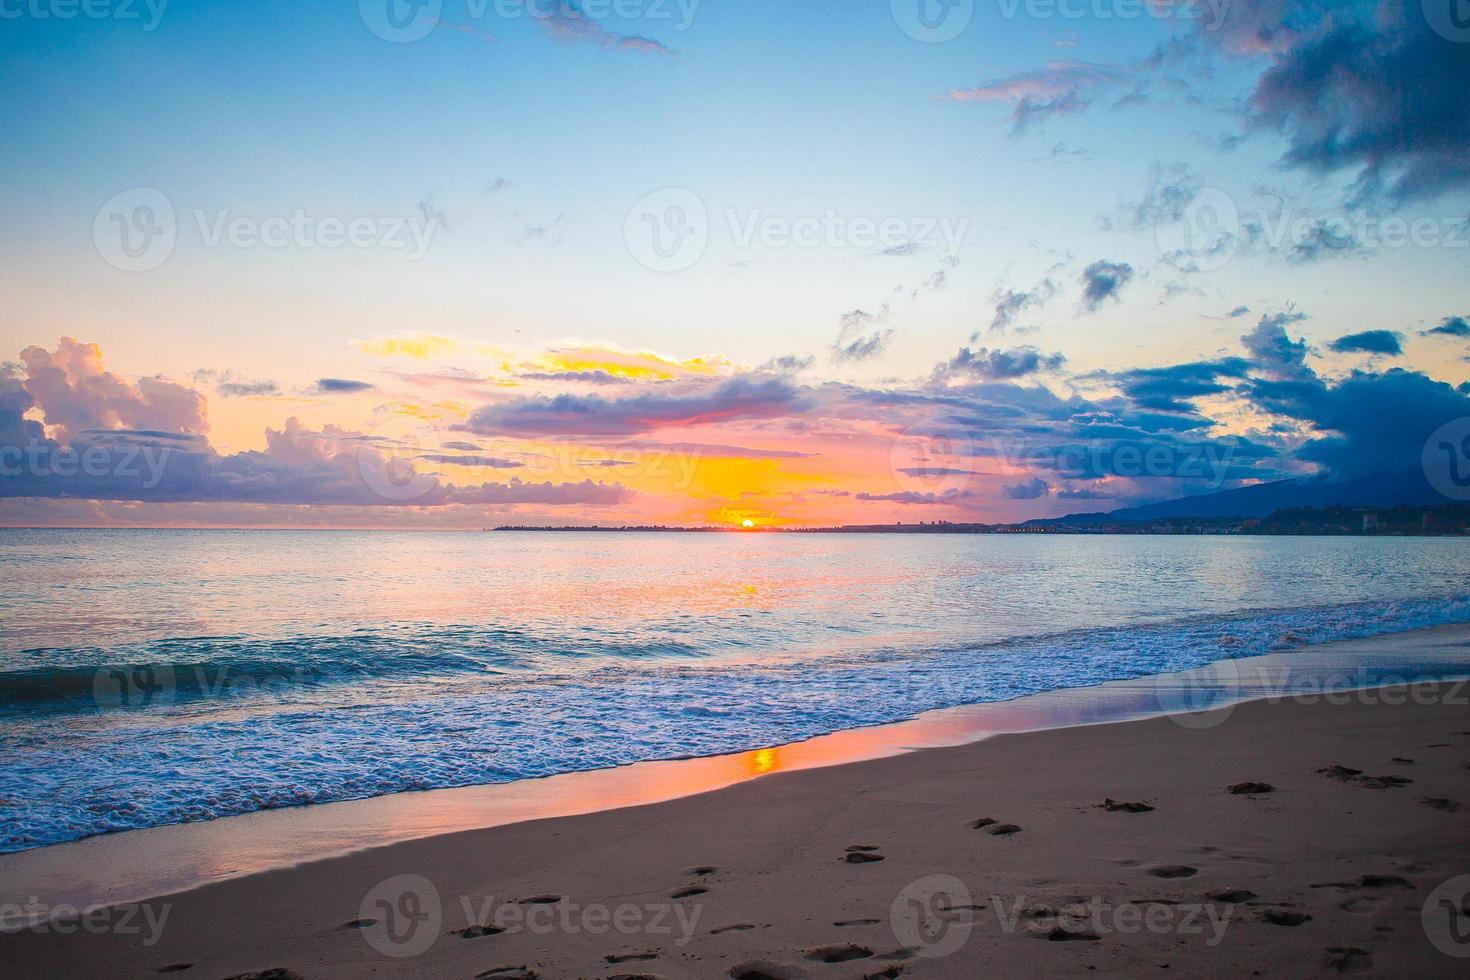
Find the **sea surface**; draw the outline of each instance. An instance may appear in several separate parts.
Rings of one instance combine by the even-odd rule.
[[[0,530],[0,852],[21,850],[109,832],[415,790],[494,783],[644,761],[747,750],[910,717],[927,710],[1185,670],[1217,661],[1435,625],[1470,622],[1470,539],[1023,536]]]

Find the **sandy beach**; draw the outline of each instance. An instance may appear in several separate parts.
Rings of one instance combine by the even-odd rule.
[[[386,977],[946,977],[1055,975],[1200,976],[1461,976],[1469,941],[1470,850],[1470,687],[1449,683],[1244,703],[1228,711],[1001,736],[970,744],[773,775],[660,803],[431,837],[237,879],[1,936],[0,949],[11,976]],[[1465,644],[1460,631],[1440,634],[1438,643]]]

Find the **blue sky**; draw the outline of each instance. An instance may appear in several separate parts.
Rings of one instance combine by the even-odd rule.
[[[406,398],[388,389],[407,371],[363,352],[364,343],[403,336],[447,337],[476,356],[442,355],[440,366],[490,378],[489,362],[588,345],[680,361],[723,358],[736,373],[782,358],[808,358],[803,385],[921,386],[959,350],[1028,348],[1065,355],[1066,374],[1027,379],[1061,394],[1089,375],[1231,356],[1262,317],[1287,312],[1323,376],[1401,365],[1453,386],[1469,378],[1463,342],[1420,333],[1468,310],[1470,188],[1443,154],[1464,153],[1465,115],[1428,86],[1463,76],[1470,47],[1388,7],[1293,0],[1159,3],[1148,17],[1137,0],[1067,4],[980,0],[955,38],[930,44],[904,33],[904,1],[624,3],[632,18],[542,2],[550,17],[500,17],[495,2],[443,1],[424,38],[393,44],[372,31],[387,3],[100,3],[97,17],[61,18],[65,0],[6,4],[0,26],[0,125],[17,136],[0,162],[0,283],[7,296],[3,358],[69,336],[98,346],[119,378],[164,377],[208,395],[212,452],[256,451],[291,416],[358,429]],[[308,222],[362,218],[433,221],[421,255],[389,247],[333,248],[209,242],[211,221],[252,223],[300,212]],[[102,254],[93,224],[117,194],[158,192],[173,209],[177,240],[163,263],[124,272]],[[630,209],[670,188],[694,193],[709,241],[698,261],[671,272],[647,268],[628,232]],[[1388,75],[1358,91],[1311,73],[1327,42],[1356,53],[1431,55],[1422,93]],[[739,229],[754,221],[782,230],[826,214],[841,225],[892,222],[923,241],[884,250],[845,230],[815,246],[740,244]],[[1227,201],[1236,216],[1225,262],[1165,255],[1194,202]],[[1392,363],[1329,347],[1337,337],[1369,330],[1399,331],[1405,352]],[[276,385],[277,399],[227,400],[196,378],[213,371]],[[1089,309],[1083,279],[1096,264],[1128,267],[1122,284]],[[1387,248],[1372,239],[1384,220],[1427,221],[1420,243]],[[1048,284],[1003,332],[991,328],[998,297]],[[320,378],[368,378],[361,400],[312,401]],[[1392,180],[1422,162],[1445,176],[1426,191],[1394,195]],[[459,422],[478,406],[454,393]],[[940,243],[930,225],[957,233]]]

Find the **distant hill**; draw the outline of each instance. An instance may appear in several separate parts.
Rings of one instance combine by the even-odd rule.
[[[1263,518],[1281,510],[1340,506],[1382,508],[1404,505],[1442,504],[1446,502],[1428,483],[1420,472],[1413,472],[1351,481],[1289,480],[1188,497],[1105,513],[1073,514],[1060,518],[1030,523],[1084,526],[1092,524],[1197,518]]]

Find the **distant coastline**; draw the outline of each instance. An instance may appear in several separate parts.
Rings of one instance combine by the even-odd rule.
[[[629,533],[832,534],[933,534],[978,535],[1026,534],[1304,536],[1430,537],[1470,536],[1470,503],[1440,506],[1405,506],[1390,508],[1339,507],[1282,509],[1265,518],[1220,517],[1155,519],[1129,522],[1104,514],[1088,514],[1010,524],[933,522],[851,525],[812,528],[638,525],[632,526],[575,525],[559,526],[500,526],[494,532],[572,533],[577,532]]]

